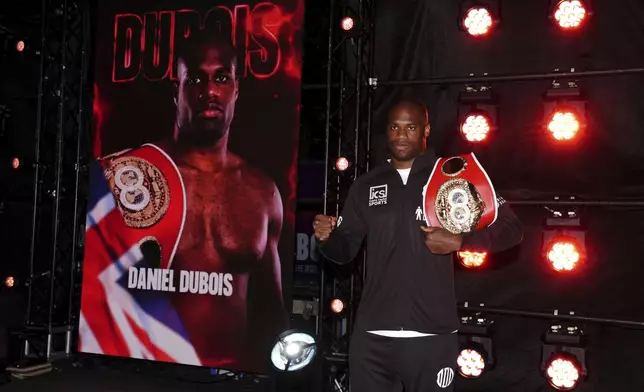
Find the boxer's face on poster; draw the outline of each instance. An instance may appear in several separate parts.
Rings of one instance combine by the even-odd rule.
[[[202,143],[214,143],[226,134],[234,116],[235,104],[238,97],[238,82],[236,78],[236,71],[235,56],[232,49],[212,44],[200,48],[200,53],[185,59],[179,59],[178,70],[179,79],[177,94],[177,123],[184,138]]]
[[[403,102],[392,109],[389,113],[387,133],[389,150],[392,156],[396,161],[403,162],[410,161],[425,151],[426,139],[429,135],[429,128],[424,111],[414,105]]]

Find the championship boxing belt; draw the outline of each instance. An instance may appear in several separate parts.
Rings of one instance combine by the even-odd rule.
[[[186,212],[186,198],[184,185],[178,168],[169,156],[158,146],[151,144],[145,144],[138,148],[119,152],[99,159],[110,188],[127,226],[127,232],[123,235],[141,245],[145,255],[144,246],[153,243],[159,248],[153,253],[160,254],[160,260],[149,260],[154,263],[158,262],[158,268],[169,268],[176,251],[183,228]]]
[[[427,226],[432,227],[441,227],[454,234],[468,233],[491,225],[497,219],[498,204],[494,188],[487,174],[474,155],[474,153],[447,158],[440,158],[436,163],[427,184],[423,189],[423,205]]]

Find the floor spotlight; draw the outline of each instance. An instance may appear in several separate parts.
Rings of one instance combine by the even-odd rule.
[[[555,272],[568,272],[576,270],[586,262],[587,258],[587,253],[585,241],[586,232],[578,213],[575,209],[567,208],[563,210],[555,209],[548,209],[548,215],[546,218],[543,233],[542,251],[544,259]]]
[[[587,118],[586,102],[576,82],[560,83],[555,81],[550,89],[547,90],[544,99],[544,128],[551,139],[557,142],[573,142],[583,135],[588,123]]]
[[[303,369],[313,361],[317,353],[317,347],[314,337],[306,333],[300,332],[293,330],[289,330],[280,335],[271,352],[271,362],[274,368],[283,372],[294,372]]]
[[[468,142],[473,144],[480,143],[487,141],[492,133],[496,129],[497,119],[497,103],[490,87],[486,86],[476,87],[468,86],[466,90],[460,94],[459,99],[458,115],[459,119],[459,130],[462,137]]]
[[[557,0],[552,3],[551,10],[551,17],[555,23],[561,30],[566,31],[576,30],[583,26],[583,25],[590,15],[587,2],[580,0]]]
[[[585,335],[578,327],[572,324],[564,325],[560,324],[556,324],[551,326],[544,336],[542,348],[542,357],[540,370],[553,388],[560,391],[569,391],[574,390],[582,379],[586,377],[588,373],[586,363]]]
[[[457,252],[457,257],[459,261],[464,267],[469,268],[478,268],[484,265],[486,261],[487,257],[487,252],[476,252],[464,250]]]
[[[500,8],[497,0],[480,0],[476,1],[468,0],[461,1],[459,16],[459,28],[474,38],[479,38],[488,36],[493,29],[499,24],[500,18]]]
[[[460,348],[457,360],[458,371],[461,376],[468,379],[475,379],[481,377],[485,371],[492,369],[495,364],[492,337],[492,329],[494,322],[487,319],[484,315],[477,313],[478,314],[461,317],[461,325],[459,329],[459,342]]]

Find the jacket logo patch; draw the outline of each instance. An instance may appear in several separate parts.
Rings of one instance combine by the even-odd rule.
[[[369,207],[374,206],[383,205],[387,204],[387,191],[388,189],[386,183],[385,185],[381,185],[370,187],[369,196]]]

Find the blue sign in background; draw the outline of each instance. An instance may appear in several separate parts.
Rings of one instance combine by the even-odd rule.
[[[295,225],[296,239],[296,253],[294,277],[294,283],[295,287],[302,287],[313,288],[318,285],[319,273],[319,255],[316,245],[316,240],[313,234],[312,223],[316,212],[301,211],[297,213]]]

